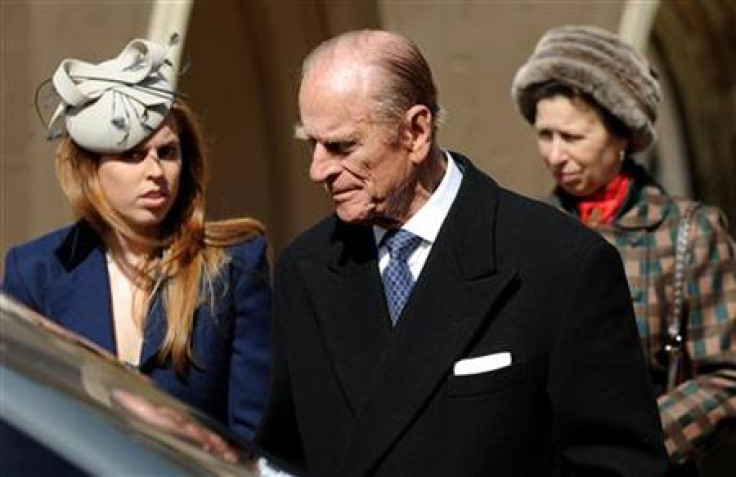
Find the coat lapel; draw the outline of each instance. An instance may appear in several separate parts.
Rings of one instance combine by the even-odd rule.
[[[376,259],[376,249],[371,227],[351,226],[338,222],[332,241],[327,263],[301,262],[300,266],[317,318],[334,369],[350,410],[354,415],[359,410],[367,393],[376,362],[384,351],[386,341],[392,333]]]
[[[63,278],[53,283],[49,291],[49,315],[60,324],[71,331],[93,342],[112,354],[117,356],[117,349],[113,324],[109,279],[103,245],[97,234],[87,223],[82,221],[71,228],[69,234],[56,252],[57,257],[67,272]],[[141,367],[150,365],[163,340],[166,330],[166,322],[161,301],[157,295],[152,304],[147,320],[140,360]]]
[[[92,341],[112,354],[116,354],[116,349],[112,321],[110,290],[104,251],[97,234],[85,222],[80,222],[71,228],[69,234],[56,252],[57,257],[67,272],[63,277],[52,284],[48,294],[49,306],[49,316],[66,328]]]
[[[355,421],[352,434],[342,455],[340,475],[361,475],[369,473],[380,458],[394,443],[450,373],[454,362],[463,357],[473,340],[492,318],[494,306],[501,306],[506,296],[513,292],[516,274],[515,270],[498,270],[493,253],[495,237],[494,226],[498,192],[497,185],[476,171],[466,159],[460,159],[465,171],[463,184],[415,287],[395,332],[394,338],[388,342],[378,363],[365,404]],[[360,324],[351,323],[356,329]]]
[[[163,342],[167,329],[167,321],[160,293],[153,298],[146,321],[140,359],[139,368],[144,372],[154,367],[156,363],[155,358]]]

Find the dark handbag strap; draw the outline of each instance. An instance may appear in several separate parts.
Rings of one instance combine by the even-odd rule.
[[[693,203],[686,208],[678,228],[677,234],[675,256],[674,285],[674,296],[671,319],[667,327],[667,336],[665,348],[669,357],[669,362],[667,382],[667,390],[673,390],[677,382],[678,370],[682,360],[682,349],[685,323],[683,319],[684,303],[684,296],[685,268],[689,254],[690,230],[692,219],[699,203]]]

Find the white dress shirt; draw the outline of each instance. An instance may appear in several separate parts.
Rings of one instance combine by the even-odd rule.
[[[441,227],[458,192],[462,181],[462,174],[449,152],[445,152],[447,167],[442,180],[437,188],[432,194],[429,199],[401,228],[421,237],[422,242],[408,258],[407,263],[416,281],[427,259]],[[373,227],[375,240],[378,247],[378,260],[379,270],[382,274],[387,266],[390,259],[387,247],[380,243],[387,230],[378,226]]]

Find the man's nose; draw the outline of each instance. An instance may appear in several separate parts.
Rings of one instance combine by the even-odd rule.
[[[339,159],[336,158],[320,144],[316,144],[313,149],[312,158],[309,171],[310,179],[316,183],[322,183],[328,180],[331,176],[339,174],[341,167],[340,169]]]

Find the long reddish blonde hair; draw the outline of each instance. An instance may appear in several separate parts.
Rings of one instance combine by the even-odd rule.
[[[212,283],[226,260],[223,248],[265,233],[265,227],[253,218],[242,218],[213,222],[205,222],[205,195],[208,176],[205,144],[201,126],[195,114],[187,104],[177,99],[170,110],[176,121],[182,153],[182,167],[178,194],[170,211],[160,225],[157,237],[142,236],[121,218],[108,203],[98,177],[99,155],[79,147],[67,136],[58,146],[55,160],[57,176],[62,189],[76,216],[89,222],[101,236],[111,228],[133,242],[148,246],[151,251],[138,271],[148,293],[147,305],[156,293],[162,294],[167,320],[167,332],[158,355],[160,363],[170,359],[177,373],[183,375],[193,360],[190,344],[195,312],[199,305],[212,302],[214,298]]]

